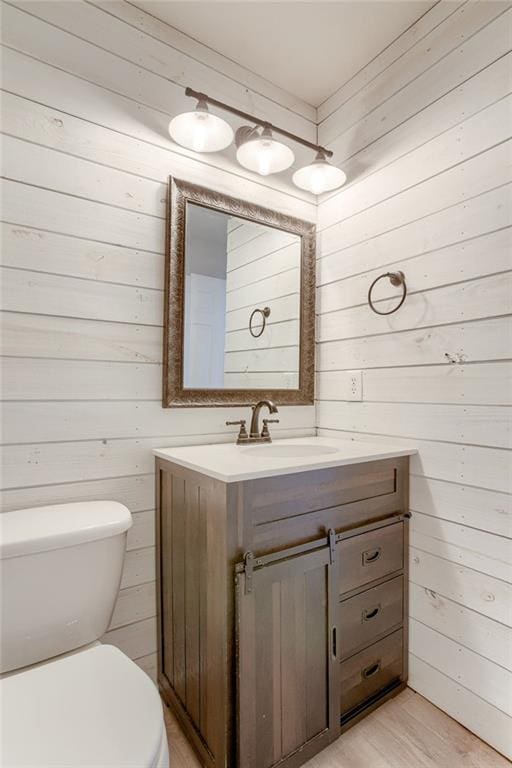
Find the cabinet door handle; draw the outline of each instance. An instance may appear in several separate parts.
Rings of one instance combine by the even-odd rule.
[[[337,631],[336,627],[332,627],[332,655],[334,659],[336,659],[337,653]]]
[[[364,679],[368,679],[376,674],[380,671],[380,660],[363,669],[361,674]]]
[[[372,550],[363,551],[362,556],[363,565],[370,564],[376,562],[380,558],[381,554],[381,548],[379,547]]]
[[[367,609],[363,610],[362,615],[363,622],[369,621],[374,618],[379,614],[381,607],[379,604],[372,609]]]

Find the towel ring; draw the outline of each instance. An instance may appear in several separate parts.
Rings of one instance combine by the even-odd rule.
[[[390,315],[397,311],[401,307],[405,300],[407,293],[407,288],[405,280],[405,275],[401,270],[396,272],[388,272],[381,275],[374,280],[371,285],[368,292],[368,302],[371,309],[378,315]],[[372,299],[372,291],[377,282],[386,277],[389,278],[391,285],[396,286],[402,285],[402,296],[398,304],[392,309],[388,311],[380,311],[375,308]]]
[[[266,325],[266,319],[270,316],[271,312],[270,307],[266,306],[263,310],[258,308],[253,311],[250,316],[249,323],[249,330],[251,334],[254,338],[259,338],[263,333],[265,329]],[[262,317],[263,323],[259,333],[255,332],[252,327],[254,316],[258,313],[260,313]]]

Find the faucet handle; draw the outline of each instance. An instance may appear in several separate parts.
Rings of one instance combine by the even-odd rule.
[[[261,437],[270,441],[271,441],[270,434],[270,432],[268,428],[268,424],[271,423],[279,423],[279,419],[263,419],[263,428],[261,433]]]
[[[248,439],[248,436],[246,428],[246,420],[244,419],[233,421],[226,421],[226,426],[236,425],[240,425],[240,428],[237,440],[237,442]]]

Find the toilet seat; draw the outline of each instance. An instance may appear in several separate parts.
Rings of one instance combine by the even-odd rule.
[[[0,681],[1,724],[2,738],[0,765],[9,768],[21,766],[36,768],[142,768],[167,768],[168,756],[162,705],[157,689],[144,672],[118,649],[108,645],[99,645],[6,677]]]

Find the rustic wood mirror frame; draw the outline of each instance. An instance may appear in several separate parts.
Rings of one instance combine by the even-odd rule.
[[[164,322],[163,387],[163,407],[189,407],[240,406],[254,403],[263,399],[271,399],[280,405],[311,405],[314,401],[315,309],[315,275],[316,229],[314,224],[171,177],[169,182],[166,230],[166,254]],[[301,282],[299,350],[299,385],[297,389],[192,389],[183,387],[184,303],[184,281],[186,214],[187,201],[295,234],[301,237]]]

